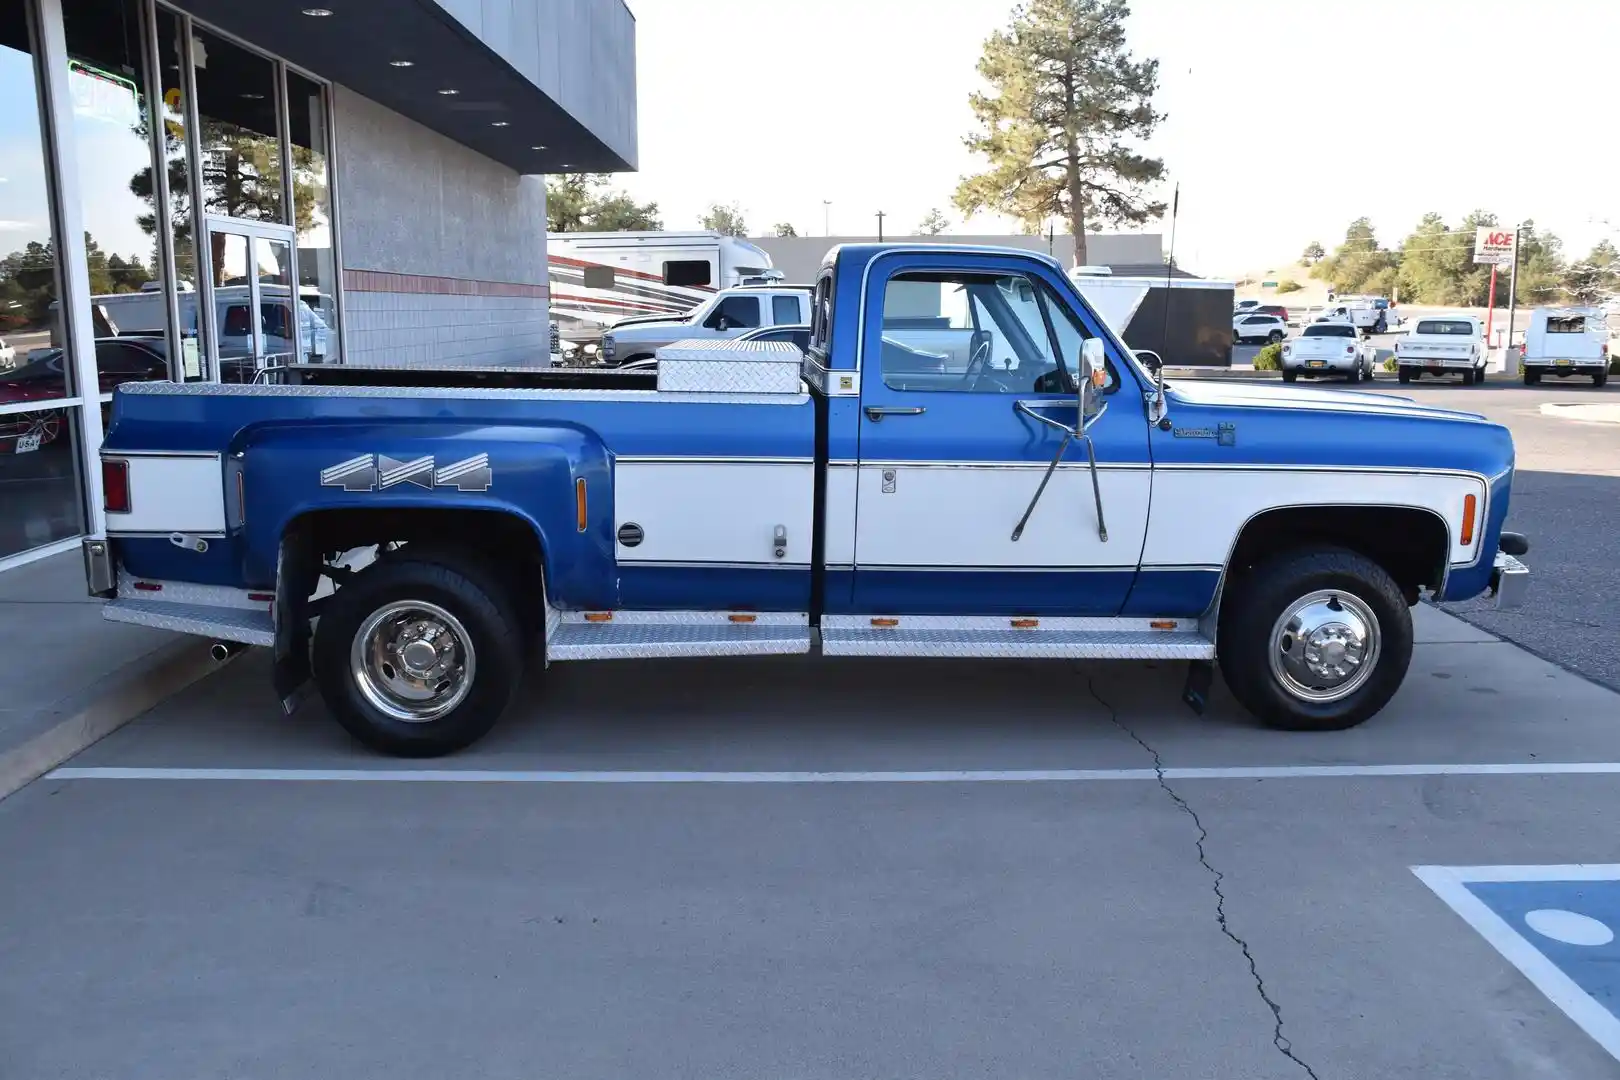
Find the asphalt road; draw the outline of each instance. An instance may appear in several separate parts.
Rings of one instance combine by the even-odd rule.
[[[1175,700],[1180,671],[1144,664],[760,661],[559,665],[532,686],[503,725],[472,752],[432,764],[382,760],[354,747],[316,705],[287,721],[272,700],[264,656],[253,653],[184,693],[0,805],[0,1072],[6,1079],[244,1077],[848,1080],[853,1077],[1307,1080],[1616,1080],[1620,1064],[1603,1043],[1604,1000],[1620,999],[1620,949],[1579,945],[1586,919],[1620,927],[1614,879],[1567,896],[1545,865],[1616,863],[1617,763],[1580,776],[1549,772],[1545,762],[1620,762],[1620,697],[1431,609],[1420,609],[1419,648],[1405,688],[1386,712],[1353,732],[1304,737],[1257,730],[1216,687],[1210,715],[1197,718]],[[1477,911],[1420,880],[1412,867],[1489,865],[1531,878],[1486,896],[1511,927],[1476,929]],[[1591,990],[1552,997],[1534,960]]]

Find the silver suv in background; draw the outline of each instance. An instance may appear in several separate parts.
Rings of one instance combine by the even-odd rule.
[[[698,338],[735,338],[761,328],[804,325],[809,322],[811,289],[807,286],[773,286],[742,286],[724,290],[685,316],[655,321],[638,320],[616,324],[604,333],[599,352],[601,362],[612,367],[654,357],[657,349],[678,340]]]

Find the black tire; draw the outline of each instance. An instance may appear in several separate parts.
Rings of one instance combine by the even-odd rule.
[[[1274,330],[1269,333],[1267,340],[1271,344],[1277,344],[1284,340],[1284,334],[1278,330]]]
[[[1351,384],[1359,383],[1361,378],[1362,370],[1359,365],[1354,367],[1347,377],[1347,382]]]
[[[1233,338],[1234,344],[1241,344],[1244,342],[1244,338],[1236,331],[1234,331]]]
[[[1541,380],[1541,372],[1526,371],[1523,376],[1524,385],[1529,386],[1539,385]]]
[[[1603,388],[1606,384],[1608,377],[1608,371],[1600,371],[1593,375],[1594,388]]]
[[[1298,377],[1298,372],[1295,370],[1284,369],[1282,372],[1282,378],[1285,383],[1294,383]]]
[[[1475,372],[1471,369],[1466,369],[1461,372],[1462,385],[1467,386],[1472,386],[1475,382]]]
[[[1408,368],[1401,367],[1397,369],[1397,378],[1399,383],[1404,384],[1410,383],[1411,379],[1411,374]]]
[[[1354,727],[1379,712],[1397,691],[1409,667],[1413,645],[1411,613],[1399,586],[1381,566],[1359,553],[1331,546],[1312,546],[1278,554],[1259,563],[1229,584],[1219,619],[1218,661],[1232,695],[1267,726],[1288,731],[1334,731]],[[1293,692],[1273,673],[1269,652],[1277,624],[1294,604],[1318,591],[1335,594],[1330,605],[1353,600],[1369,611],[1378,628],[1378,649],[1371,672],[1343,698],[1316,702]]]
[[[452,553],[440,551],[427,558],[400,557],[378,561],[336,592],[318,622],[313,651],[315,681],[331,714],[359,741],[383,753],[406,757],[433,757],[453,752],[474,743],[491,729],[511,700],[522,676],[523,626],[500,590],[472,562],[458,562]],[[393,603],[427,603],[449,614],[468,638],[473,658],[471,682],[460,701],[442,715],[416,722],[395,717],[370,700],[351,669],[351,649],[368,618]]]

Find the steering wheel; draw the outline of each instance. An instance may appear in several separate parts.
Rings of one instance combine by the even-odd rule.
[[[970,389],[975,385],[983,369],[989,360],[992,348],[992,340],[986,337],[973,351],[959,383],[962,387]]]

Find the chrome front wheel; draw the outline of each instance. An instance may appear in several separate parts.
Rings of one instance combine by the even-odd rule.
[[[351,675],[359,691],[374,708],[396,720],[407,723],[427,723],[447,715],[464,701],[476,677],[477,653],[467,629],[452,613],[437,605],[416,599],[392,602],[378,609],[364,622],[354,636],[350,657]]]
[[[1336,702],[1357,692],[1376,669],[1382,641],[1378,619],[1370,607],[1356,596],[1339,590],[1317,590],[1297,599],[1285,609],[1272,628],[1268,653],[1272,674],[1287,693],[1303,701],[1320,704]]]

